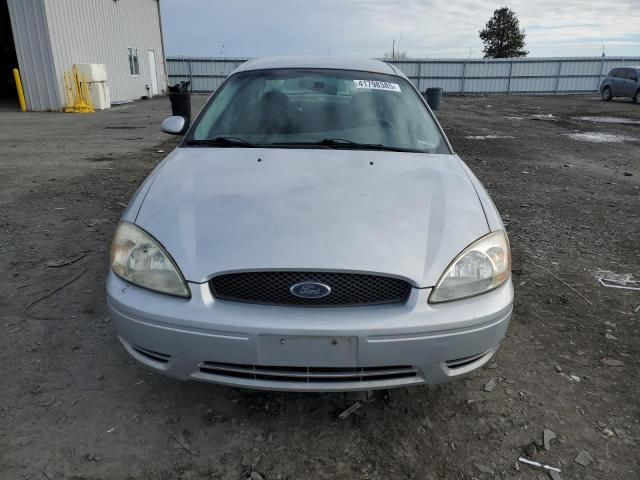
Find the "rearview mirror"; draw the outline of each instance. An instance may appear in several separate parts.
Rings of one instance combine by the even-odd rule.
[[[187,127],[186,122],[184,117],[180,116],[171,116],[163,119],[161,126],[161,130],[165,133],[176,135],[181,135],[186,132]]]

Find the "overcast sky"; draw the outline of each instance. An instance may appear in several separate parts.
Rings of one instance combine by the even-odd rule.
[[[391,49],[393,38],[413,57],[482,57],[482,45],[477,35],[495,9],[507,5],[516,12],[527,35],[527,48],[532,56],[600,56],[604,42],[606,55],[640,55],[640,0],[514,0],[506,3],[484,0],[161,0],[166,51],[168,55],[251,57],[255,56],[297,54],[317,54],[354,55],[365,57],[380,57]]]

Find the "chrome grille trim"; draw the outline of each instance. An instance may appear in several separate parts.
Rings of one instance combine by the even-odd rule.
[[[131,345],[131,348],[138,353],[154,361],[162,363],[167,363],[171,359],[171,355],[161,353],[146,349],[135,345]]]
[[[343,368],[306,367],[287,367],[232,364],[215,362],[205,362],[200,365],[200,372],[205,374],[241,378],[252,380],[267,380],[285,382],[310,383],[327,382],[369,382],[379,380],[410,378],[415,377],[419,374],[416,368],[409,366],[367,367]]]
[[[452,369],[461,368],[470,364],[483,357],[487,352],[458,359],[447,361],[445,363],[448,368]]]

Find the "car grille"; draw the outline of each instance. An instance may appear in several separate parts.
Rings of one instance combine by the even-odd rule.
[[[317,306],[321,307],[360,306],[400,303],[406,301],[412,287],[405,281],[393,278],[375,275],[347,273],[283,271],[275,272],[246,272],[226,274],[215,277],[210,281],[210,287],[213,294],[217,299],[230,301],[269,305],[292,306]],[[306,281],[323,283],[331,287],[331,293],[321,298],[300,298],[289,292],[292,286]]]
[[[266,366],[247,365],[211,362],[204,362],[200,367],[200,372],[205,374],[253,380],[305,383],[362,382],[371,382],[395,379],[409,379],[419,376],[416,368],[408,366],[361,367],[353,368],[292,367]]]

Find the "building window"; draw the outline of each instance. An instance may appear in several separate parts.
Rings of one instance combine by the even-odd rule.
[[[130,72],[131,76],[136,76],[140,74],[139,67],[138,54],[138,50],[133,48],[128,48],[128,56]]]

